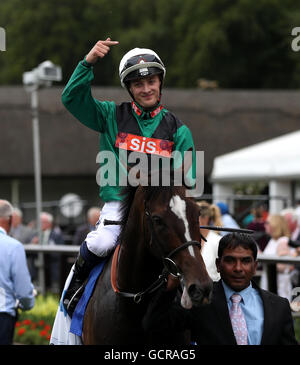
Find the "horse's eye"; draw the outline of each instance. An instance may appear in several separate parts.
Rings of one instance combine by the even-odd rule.
[[[164,224],[162,218],[159,216],[156,215],[152,216],[152,218],[153,222],[157,225],[162,225]]]

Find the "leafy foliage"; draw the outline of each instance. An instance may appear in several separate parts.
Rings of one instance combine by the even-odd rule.
[[[300,26],[300,4],[294,1],[266,0],[255,1],[249,0],[154,0],[150,1],[142,0],[53,0],[49,1],[27,0],[1,0],[0,5],[0,26],[5,28],[7,36],[7,51],[0,54],[0,84],[21,83],[23,72],[31,70],[47,58],[62,66],[65,84],[77,64],[99,39],[104,39],[108,36],[120,42],[96,69],[94,83],[101,85],[119,85],[118,68],[120,59],[125,52],[134,47],[142,47],[151,48],[158,52],[167,67],[167,86],[178,87],[196,87],[198,79],[203,78],[218,81],[221,88],[297,88],[300,84],[299,68],[300,68],[299,54],[291,50],[291,32],[294,26]]]
[[[36,298],[34,307],[28,311],[18,311],[18,320],[16,324],[14,335],[14,342],[19,343],[30,345],[48,345],[49,343],[52,328],[55,318],[59,303],[59,299],[57,295],[47,294],[46,296],[38,295]]]

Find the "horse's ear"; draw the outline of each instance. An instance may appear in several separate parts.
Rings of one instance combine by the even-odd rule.
[[[150,185],[149,178],[149,176],[148,171],[143,170],[139,169],[136,175],[137,180],[139,180],[140,184],[140,185],[145,186],[146,186]]]
[[[135,186],[137,187],[139,185],[144,186],[148,186],[149,184],[149,180],[148,173],[141,169],[139,165],[135,165],[137,166],[133,166],[128,169],[128,182],[131,186]]]
[[[119,157],[120,164],[124,167],[125,170],[127,170],[127,183],[130,182],[130,178],[132,180],[133,184],[132,186],[143,185],[148,185],[147,180],[148,182],[148,173],[147,173],[142,170],[141,169],[139,165],[130,166],[128,163],[127,154],[122,150],[120,150]]]
[[[148,171],[143,170],[139,170],[140,175],[138,176],[140,176],[139,181],[140,179],[140,185],[145,186],[149,186],[150,184],[150,179]]]

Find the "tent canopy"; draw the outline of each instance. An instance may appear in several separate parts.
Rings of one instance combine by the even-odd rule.
[[[300,179],[300,129],[299,131],[291,133],[263,142],[217,157],[214,160],[211,178],[212,182],[248,181],[278,179]]]

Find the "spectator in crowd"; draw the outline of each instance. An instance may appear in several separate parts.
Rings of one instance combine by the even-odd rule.
[[[284,217],[288,225],[290,233],[289,246],[293,248],[292,252],[295,256],[299,256],[300,254],[300,226],[297,213],[296,214],[296,209],[292,208],[287,208],[283,210],[282,210],[280,214]],[[294,287],[298,287],[300,284],[300,265],[298,264],[294,265],[294,269],[290,274],[292,285]]]
[[[229,209],[227,204],[223,202],[218,202],[217,205],[219,208],[221,212],[222,217],[221,217],[223,225],[222,223],[223,228],[224,227],[231,228],[240,228],[236,221],[235,220],[229,212]],[[227,234],[227,232],[221,232],[221,235],[223,235]]]
[[[287,208],[283,210],[280,213],[285,219],[288,225],[288,226],[290,233],[290,239],[294,241],[296,241],[300,239],[300,227],[298,219],[298,216],[295,209],[293,208]]]
[[[42,236],[40,244],[45,245],[64,245],[64,239],[61,231],[59,227],[54,225],[54,219],[51,214],[46,212],[42,212],[40,217],[41,223]],[[49,277],[50,282],[51,290],[58,293],[59,283],[60,261],[60,256],[57,252],[45,255],[46,276]],[[32,241],[32,243],[39,244],[38,237],[39,236],[35,236]]]
[[[300,200],[299,198],[296,200],[296,204],[295,211],[298,217],[298,221],[300,226]]]
[[[186,310],[173,300],[177,291],[161,288],[153,298],[148,308],[143,321],[144,330],[148,333],[150,342],[161,345],[168,343],[168,333],[178,331],[191,330],[191,339],[199,345],[297,345],[289,303],[286,299],[261,289],[252,281],[257,265],[257,244],[250,235],[235,233],[224,235],[219,243],[218,256],[216,261],[217,269],[221,276],[221,280],[214,283],[211,303]]]
[[[261,252],[263,252],[267,244],[270,239],[270,236],[266,233],[265,224],[265,220],[263,214],[265,210],[264,209],[263,205],[258,205],[252,209],[252,212],[253,218],[252,222],[248,224],[246,228],[254,231],[254,237],[258,245],[260,253]]]
[[[217,256],[218,248],[221,235],[212,230],[206,229],[200,229],[201,235],[206,239],[206,243],[203,239],[201,242],[201,254],[205,263],[207,271],[210,277],[213,281],[217,281],[220,279],[220,275],[217,271],[215,263]],[[199,222],[200,226],[209,226],[207,225],[220,226],[221,224],[221,216],[219,208],[216,205],[210,204],[205,201],[201,201],[197,203],[200,208]]]
[[[13,208],[9,202],[5,200],[0,200],[0,345],[7,345],[12,344],[16,319],[16,314],[17,306],[24,310],[30,310],[34,305],[34,289],[27,266],[25,252],[22,243],[7,235],[11,228]]]
[[[18,208],[14,208],[13,210],[11,231],[10,229],[9,235],[24,244],[26,244],[30,243],[34,235],[34,231],[29,227],[28,227],[22,223],[23,215],[22,211]]]
[[[266,255],[284,256],[288,255],[293,256],[295,255],[295,250],[289,246],[290,231],[289,230],[288,225],[284,217],[278,214],[270,214],[265,223],[266,227],[266,231],[270,236],[271,238],[268,243],[264,250],[263,254]],[[279,263],[276,265],[277,269],[277,294],[289,300],[291,300],[292,283],[291,282],[290,274],[294,268],[292,265]],[[261,287],[268,289],[267,268],[265,263],[263,266],[264,267],[261,280]]]
[[[84,224],[78,227],[74,235],[73,241],[72,244],[75,245],[81,245],[82,243],[85,239],[88,233],[96,229],[96,224],[99,220],[101,211],[101,209],[97,207],[92,207],[88,210],[87,215],[87,222]]]

